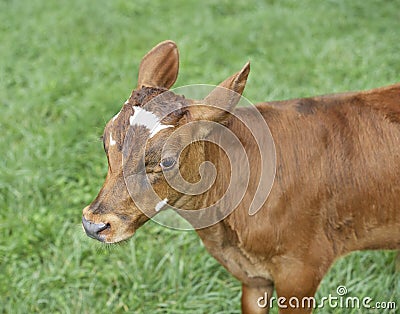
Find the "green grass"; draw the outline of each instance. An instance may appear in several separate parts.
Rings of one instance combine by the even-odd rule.
[[[105,124],[118,110],[135,86],[138,64],[144,53],[159,41],[172,38],[179,44],[181,55],[181,73],[176,86],[197,83],[217,83],[240,68],[249,59],[253,64],[245,96],[253,101],[272,100],[376,87],[400,81],[400,1],[316,1],[199,1],[191,0],[151,1],[90,1],[0,0],[0,313],[240,313],[240,284],[209,256],[194,232],[177,232],[152,223],[146,224],[126,245],[105,248],[85,236],[80,227],[81,211],[97,194],[106,172],[106,160],[99,137]],[[318,292],[319,298],[334,292],[339,284],[347,286],[351,296],[369,296],[377,301],[400,301],[400,275],[394,271],[395,252],[366,252],[353,254],[338,261],[324,280]],[[358,310],[325,309],[318,313],[362,313]],[[368,313],[396,313],[377,309]]]

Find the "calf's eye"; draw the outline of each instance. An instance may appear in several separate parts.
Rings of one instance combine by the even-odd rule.
[[[167,170],[170,169],[175,165],[176,161],[174,157],[168,157],[161,160],[160,165],[163,170]]]

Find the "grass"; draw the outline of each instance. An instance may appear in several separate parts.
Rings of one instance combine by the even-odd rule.
[[[181,73],[176,86],[197,83],[217,83],[240,68],[249,59],[253,64],[245,96],[253,101],[272,100],[376,87],[400,81],[399,1],[318,1],[314,0],[254,1],[170,1],[87,1],[1,0],[0,5],[0,157],[0,313],[240,313],[240,284],[209,256],[194,232],[179,232],[167,229],[150,222],[138,231],[134,238],[123,246],[104,247],[83,235],[80,225],[81,211],[97,194],[106,172],[106,159],[98,139],[107,120],[115,114],[135,86],[138,63],[143,54],[160,40],[173,39],[178,43],[181,53]],[[394,271],[395,252],[365,252],[353,254],[338,261],[325,278],[318,292],[319,297],[334,293],[339,284],[347,286],[351,296],[369,296],[376,301],[400,301],[400,275]],[[318,313],[362,313],[358,309],[324,309]],[[367,313],[396,313],[389,310],[371,310]]]

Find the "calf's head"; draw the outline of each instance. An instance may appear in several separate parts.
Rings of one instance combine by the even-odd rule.
[[[242,70],[227,79],[200,101],[190,100],[169,91],[178,76],[179,57],[176,45],[171,41],[164,41],[149,51],[142,60],[140,65],[137,86],[118,114],[107,123],[102,137],[108,161],[108,173],[103,186],[94,201],[83,209],[82,223],[87,235],[102,242],[115,243],[131,237],[137,229],[166,205],[178,206],[186,210],[195,208],[193,200],[204,191],[197,192],[202,188],[196,185],[201,178],[205,160],[204,144],[200,139],[215,129],[208,124],[195,124],[200,121],[207,121],[217,124],[225,122],[229,115],[229,111],[236,105],[244,88],[249,71],[249,64],[245,65]],[[181,182],[186,182],[190,191],[178,188]]]

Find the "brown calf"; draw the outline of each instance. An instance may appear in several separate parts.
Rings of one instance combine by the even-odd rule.
[[[156,214],[166,204],[181,210],[181,215],[210,206],[216,223],[197,228],[197,232],[210,253],[243,284],[242,299],[242,313],[267,313],[269,309],[258,306],[258,301],[266,292],[270,297],[275,287],[278,297],[303,299],[314,295],[322,278],[336,258],[355,250],[400,248],[400,105],[400,84],[368,91],[277,102],[261,103],[256,106],[263,119],[257,119],[249,107],[234,108],[240,97],[229,96],[227,89],[239,94],[243,92],[249,71],[249,64],[228,79],[201,101],[192,101],[167,91],[175,82],[178,72],[178,51],[174,42],[166,41],[153,48],[142,60],[139,71],[138,86],[117,115],[106,124],[103,138],[109,164],[108,175],[98,197],[83,210],[83,225],[88,235],[106,243],[115,243],[131,237],[139,227]],[[185,125],[204,120],[214,122],[235,134],[241,146],[232,142],[230,153],[241,163],[239,150],[244,148],[249,163],[250,175],[238,204],[232,205],[229,199],[215,207],[211,206],[224,196],[234,172],[229,170],[230,156],[215,143],[198,140],[212,135],[217,128],[199,125],[185,129]],[[212,162],[217,174],[208,190],[198,193],[185,193],[167,183],[166,176],[173,173],[172,180],[179,174],[188,182],[194,184],[202,179],[201,168],[205,161]],[[259,210],[249,214],[249,209],[263,174],[271,169],[261,168],[263,150],[274,153],[267,163],[276,169],[274,182],[260,187],[272,191]],[[262,124],[268,124],[273,140],[260,146],[258,140],[237,116],[246,117],[254,127],[262,129]],[[280,309],[280,313],[309,313],[313,309],[306,307]],[[180,144],[190,142],[177,156],[174,152]],[[235,210],[224,215],[224,206]],[[172,143],[167,140],[180,129]],[[239,184],[236,193],[244,187]]]

